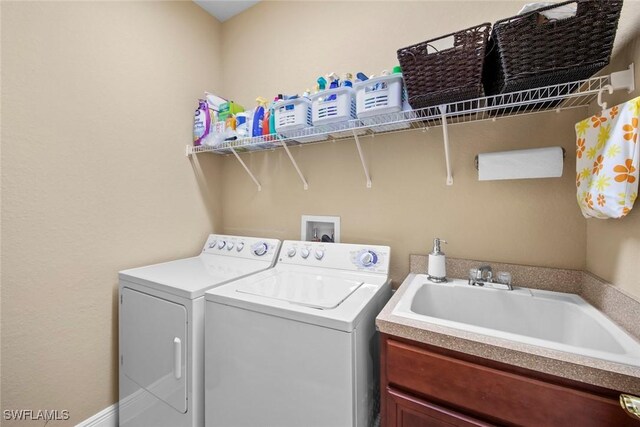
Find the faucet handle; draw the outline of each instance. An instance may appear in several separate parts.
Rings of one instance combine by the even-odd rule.
[[[499,271],[497,274],[497,281],[500,283],[507,285],[511,285],[512,280],[512,276],[510,272]]]

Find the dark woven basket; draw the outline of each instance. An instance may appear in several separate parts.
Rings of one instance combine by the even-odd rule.
[[[483,96],[482,73],[490,26],[489,22],[480,25],[400,49],[396,51],[408,93],[409,104],[415,109],[465,100]],[[453,47],[438,52],[432,45],[432,43],[453,36]]]
[[[623,0],[577,0],[560,3],[521,15],[501,20],[494,24],[488,48],[488,53],[485,63],[483,77],[486,93],[490,95],[524,90],[585,79],[590,77],[609,63]],[[560,20],[547,20],[538,12],[577,2],[577,11],[575,16]]]

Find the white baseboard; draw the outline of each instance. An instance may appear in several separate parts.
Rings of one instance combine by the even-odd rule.
[[[76,425],[76,427],[118,427],[118,403],[115,403],[99,412],[91,417],[83,421]]]

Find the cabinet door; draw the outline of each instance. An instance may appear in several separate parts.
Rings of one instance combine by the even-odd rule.
[[[453,407],[462,408],[469,413],[480,414],[485,418],[509,425],[532,427],[564,427],[568,426],[591,427],[638,427],[639,425],[620,408],[617,394],[599,395],[586,390],[551,383],[535,377],[483,365],[481,361],[475,362],[459,359],[450,355],[443,355],[417,345],[387,339],[385,346],[386,355],[385,380],[399,389],[408,390],[433,401],[444,402]]]
[[[163,299],[130,289],[124,288],[122,292],[120,320],[121,324],[121,368],[126,376],[137,384],[182,413],[187,411],[186,353],[187,339],[187,314],[184,306]]]
[[[487,427],[492,425],[425,401],[424,401],[390,388],[386,388],[387,419],[383,421],[382,427],[469,427],[473,426],[478,427]]]

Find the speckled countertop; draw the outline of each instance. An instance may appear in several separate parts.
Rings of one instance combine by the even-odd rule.
[[[632,366],[498,338],[393,315],[393,310],[415,276],[426,272],[426,255],[411,255],[411,273],[395,293],[376,319],[376,325],[381,332],[419,342],[569,379],[628,393],[640,395],[640,368]],[[491,263],[495,270],[511,271],[514,285],[578,294],[614,321],[636,339],[640,341],[640,301],[588,273],[577,271]],[[480,261],[448,258],[447,269],[450,277],[466,277],[469,267],[480,266]]]

